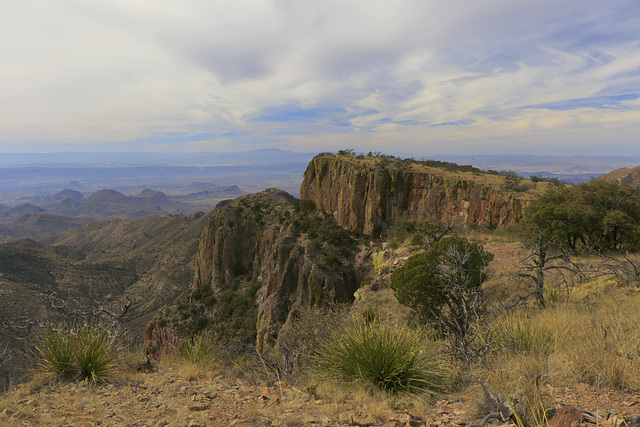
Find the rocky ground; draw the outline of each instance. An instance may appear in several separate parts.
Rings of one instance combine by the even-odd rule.
[[[245,379],[230,380],[220,375],[215,377],[185,375],[184,369],[161,367],[158,371],[132,373],[116,382],[93,386],[85,383],[26,385],[0,399],[0,425],[7,426],[262,426],[462,426],[472,422],[469,401],[454,395],[444,396],[433,404],[414,402],[410,405],[354,394],[334,392],[331,396],[324,391],[278,382],[268,385]],[[547,387],[557,404],[572,404],[582,409],[596,412],[607,420],[598,425],[616,426],[614,412],[626,417],[640,413],[640,393],[602,390],[582,384],[575,388],[557,388]]]

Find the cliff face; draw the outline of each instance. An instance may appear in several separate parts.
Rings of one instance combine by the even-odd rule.
[[[344,230],[339,229],[332,218],[322,216],[309,204],[301,203],[282,190],[267,190],[260,193],[239,198],[216,208],[201,237],[194,283],[194,292],[202,293],[202,289],[211,290],[214,302],[211,313],[227,312],[225,318],[213,316],[211,320],[219,333],[232,332],[234,326],[229,323],[236,313],[239,297],[256,307],[254,328],[258,349],[271,345],[277,334],[278,328],[286,322],[290,313],[303,306],[318,305],[330,299],[349,301],[357,288],[353,257],[355,243]],[[251,315],[250,305],[242,314],[245,318]],[[233,307],[226,304],[233,301]]]
[[[480,184],[473,180],[412,168],[402,169],[391,166],[383,167],[380,162],[370,158],[358,159],[354,156],[318,155],[310,163],[305,173],[300,192],[302,200],[312,200],[319,209],[335,218],[338,224],[351,232],[378,237],[384,229],[398,219],[422,220],[434,218],[464,229],[474,225],[492,224],[496,226],[515,223],[523,210],[520,200],[502,193],[491,187]]]

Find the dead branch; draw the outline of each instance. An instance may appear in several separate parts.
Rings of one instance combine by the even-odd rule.
[[[8,345],[5,344],[4,348],[0,353],[0,367],[2,367],[2,366],[13,358],[13,353],[8,350]]]
[[[511,419],[514,415],[513,411],[507,404],[507,399],[501,394],[495,391],[490,387],[482,380],[478,379],[478,381],[483,388],[484,393],[489,397],[494,404],[496,408],[503,418],[503,420]]]
[[[501,394],[492,389],[488,384],[478,378],[477,381],[482,387],[484,393],[487,400],[490,401],[495,411],[489,413],[478,423],[465,425],[465,427],[484,427],[490,420],[497,419],[503,422],[514,419],[514,413],[507,403],[507,399]]]
[[[131,305],[131,301],[125,296],[121,301],[123,301],[122,305],[119,307],[120,313],[107,309],[105,306],[107,303],[107,297],[93,310],[93,314],[96,315],[104,314],[108,316],[111,320],[115,322],[119,322],[127,313]]]
[[[464,427],[481,427],[485,426],[488,422],[494,419],[500,420],[503,421],[501,413],[497,412],[493,412],[488,414],[478,423],[472,424],[468,424]]]
[[[609,262],[604,263],[605,271],[601,274],[613,277],[619,285],[623,286],[631,284],[636,284],[640,283],[640,262],[632,260],[629,255],[629,252],[625,252],[624,257],[620,258],[604,254],[600,255]]]
[[[582,413],[584,418],[588,421],[595,424],[599,425],[606,420],[595,412],[582,409],[578,408],[575,409]]]

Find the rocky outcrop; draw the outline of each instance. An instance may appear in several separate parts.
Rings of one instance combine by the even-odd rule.
[[[239,297],[252,298],[256,308],[254,332],[259,350],[270,345],[277,335],[279,327],[286,323],[291,313],[303,306],[318,305],[330,299],[341,300],[351,300],[357,287],[353,258],[356,243],[345,231],[340,229],[332,218],[321,215],[308,204],[301,203],[284,191],[272,189],[256,194],[242,197],[230,202],[223,202],[215,210],[201,237],[194,283],[194,292],[204,288],[212,291],[216,306],[213,311],[230,313],[226,319],[214,319],[213,322],[226,322],[234,316],[233,307],[225,307],[225,301],[233,301],[237,306]],[[251,315],[248,308],[244,315]]]
[[[355,156],[344,156],[321,154],[312,159],[305,173],[300,192],[302,200],[312,200],[320,210],[333,216],[339,225],[351,232],[379,237],[385,228],[398,219],[424,220],[430,218],[450,223],[461,230],[474,225],[486,225],[499,226],[516,222],[522,211],[521,201],[496,189],[450,173],[439,173],[432,168],[383,166],[382,160],[369,157],[360,159]]]

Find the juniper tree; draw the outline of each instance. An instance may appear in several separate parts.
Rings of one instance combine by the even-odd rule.
[[[435,325],[447,339],[453,353],[463,361],[468,362],[482,350],[477,342],[478,330],[475,326],[482,320],[485,303],[485,296],[482,289],[482,284],[486,278],[485,269],[494,256],[479,244],[470,242],[466,239],[453,234],[437,242],[429,249],[408,259],[406,263],[395,271],[391,278],[391,285],[399,302],[411,308],[414,319]]]

